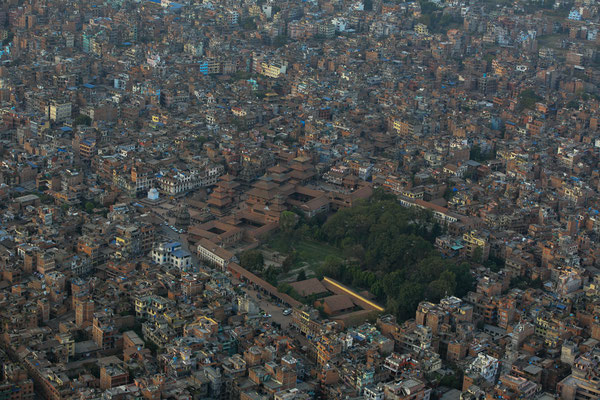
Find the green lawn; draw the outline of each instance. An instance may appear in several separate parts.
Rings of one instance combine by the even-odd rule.
[[[342,252],[337,248],[328,244],[307,239],[298,240],[290,239],[280,233],[276,233],[264,246],[275,251],[285,256],[295,249],[298,256],[297,267],[301,267],[307,265],[311,270],[315,271],[318,266],[329,256],[334,256],[342,258]]]
[[[537,37],[538,43],[539,46],[548,47],[555,49],[560,49],[560,46],[561,40],[567,36],[563,34],[551,34],[547,35],[544,35]]]
[[[342,257],[342,254],[340,250],[327,244],[311,241],[302,241],[295,246],[295,247],[298,252],[300,260],[305,262],[314,267],[318,266],[324,261],[327,256],[333,256]]]

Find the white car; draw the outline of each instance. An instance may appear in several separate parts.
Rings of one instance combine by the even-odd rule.
[[[292,312],[292,310],[291,309],[287,309],[283,311],[283,315],[286,316],[291,314]]]

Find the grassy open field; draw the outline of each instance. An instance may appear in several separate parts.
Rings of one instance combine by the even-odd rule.
[[[328,256],[342,257],[342,252],[338,249],[325,243],[304,239],[299,240],[289,239],[286,235],[276,232],[264,246],[266,250],[274,251],[279,253],[284,257],[296,250],[296,258],[293,269],[289,272],[289,276],[295,276],[300,269],[304,269],[306,273],[310,278],[311,272],[315,273],[318,268]]]

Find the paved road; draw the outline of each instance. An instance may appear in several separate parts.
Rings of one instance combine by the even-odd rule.
[[[269,320],[274,322],[280,325],[282,329],[287,331],[291,324],[291,315],[286,316],[282,313],[287,307],[277,305],[276,301],[269,301],[270,296],[264,293],[260,294],[261,298],[258,297],[260,293],[247,284],[243,289],[259,306],[263,310],[268,314],[273,315]],[[191,253],[193,263],[197,265],[198,261],[194,252],[189,250],[185,238],[185,234],[180,235],[164,224],[160,224],[159,234],[169,241],[175,241],[181,243],[183,248]],[[231,277],[232,283],[236,285],[240,283],[237,279]]]
[[[287,316],[283,315],[283,311],[288,307],[280,306],[274,302],[269,300],[269,295],[254,290],[251,286],[246,284],[243,288],[244,292],[248,294],[259,306],[266,313],[271,315],[270,321],[280,324],[284,330],[290,326],[291,322],[291,314]],[[237,279],[231,277],[232,284],[236,285],[240,283]],[[259,294],[261,298],[258,298]]]
[[[191,255],[193,265],[200,265],[198,260],[196,256],[196,252],[189,248],[187,240],[186,234],[179,234],[169,227],[161,223],[159,230],[158,228],[159,235],[163,237],[165,241],[174,242],[179,242],[182,246],[183,250],[188,251]]]

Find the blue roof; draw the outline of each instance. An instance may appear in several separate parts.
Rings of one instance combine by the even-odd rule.
[[[72,128],[67,126],[64,126],[60,128],[62,130],[60,131],[67,132],[72,131]]]
[[[95,88],[96,86],[90,83],[85,83],[83,86],[86,88],[92,89],[90,88]]]
[[[176,257],[186,257],[191,255],[190,253],[184,250],[180,249],[177,250],[173,252],[173,254]]]
[[[165,248],[168,249],[172,249],[176,247],[180,247],[182,245],[178,242],[172,242],[164,245]]]

